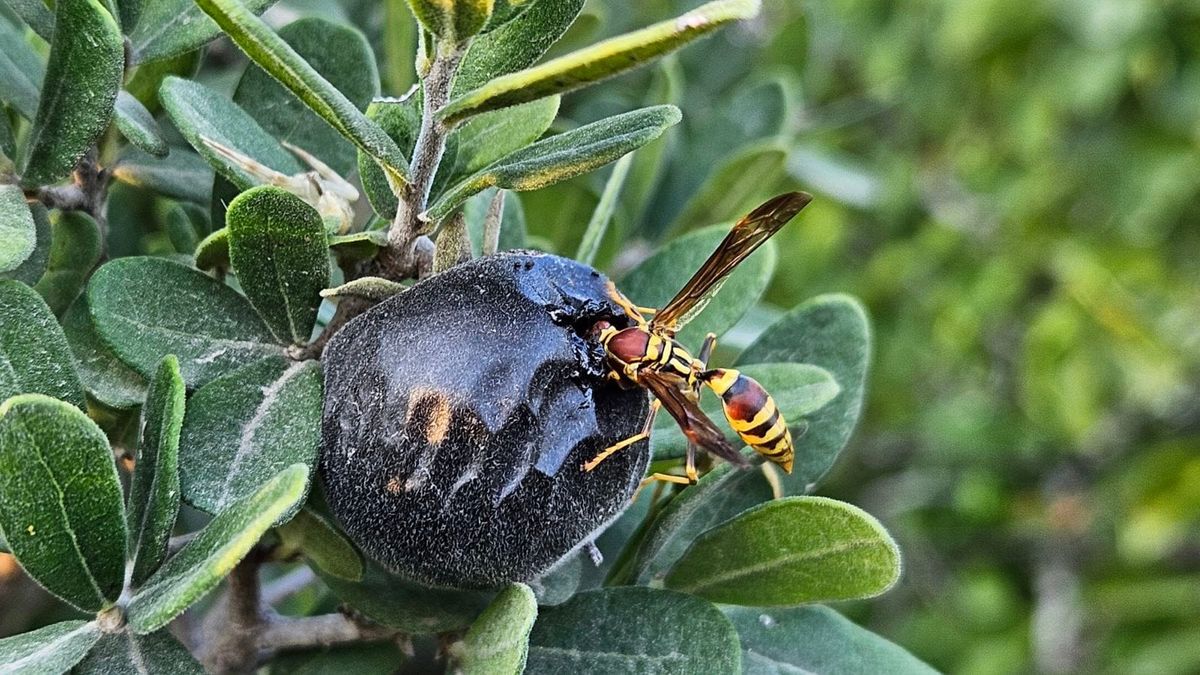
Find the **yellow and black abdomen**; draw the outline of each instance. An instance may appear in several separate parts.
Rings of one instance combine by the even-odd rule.
[[[758,382],[733,369],[716,369],[704,372],[704,381],[722,400],[725,415],[730,425],[743,441],[767,459],[777,464],[787,472],[791,473],[794,456],[794,447],[789,429],[774,400]]]

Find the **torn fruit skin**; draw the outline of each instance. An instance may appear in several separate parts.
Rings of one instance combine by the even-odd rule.
[[[365,553],[398,574],[432,585],[481,588],[535,579],[595,535],[627,506],[649,462],[646,442],[628,448],[588,474],[580,465],[605,447],[638,431],[647,415],[648,401],[643,389],[623,389],[607,380],[603,349],[586,335],[598,318],[621,322],[622,312],[607,296],[605,277],[586,265],[553,255],[530,252],[510,252],[481,258],[452,268],[368,310],[341,329],[326,348],[321,470],[330,509]]]

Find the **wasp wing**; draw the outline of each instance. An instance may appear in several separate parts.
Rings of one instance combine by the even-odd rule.
[[[652,372],[643,371],[638,378],[662,404],[669,414],[674,418],[690,441],[704,450],[738,466],[749,466],[748,460],[726,439],[724,435],[694,402],[672,382]]]
[[[802,192],[793,192],[780,195],[764,203],[738,221],[712,254],[670,302],[655,315],[651,324],[674,333],[699,313],[733,270],[811,201],[811,196]]]

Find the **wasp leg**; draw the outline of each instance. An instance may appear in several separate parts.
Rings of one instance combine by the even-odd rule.
[[[641,481],[638,488],[638,492],[644,487],[651,483],[657,483],[661,485],[666,483],[670,483],[684,485],[694,485],[698,481],[699,475],[695,465],[696,445],[689,443],[687,449],[684,476],[662,473],[655,473]],[[638,493],[635,492],[635,500]]]
[[[707,334],[697,355],[697,359],[701,364],[702,368],[707,369],[708,362],[711,355],[717,344],[717,335],[711,332]]]
[[[638,307],[622,293],[618,290],[613,282],[609,280],[607,285],[610,298],[632,319],[641,327],[645,327],[649,324],[643,314],[643,308]]]
[[[606,448],[589,461],[583,464],[583,471],[589,472],[614,453],[648,438],[650,434],[655,418],[662,404],[656,398],[651,405],[650,411],[640,432]]]

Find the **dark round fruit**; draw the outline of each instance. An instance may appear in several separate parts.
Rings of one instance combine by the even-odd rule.
[[[580,466],[604,448],[639,431],[647,413],[647,395],[640,389],[624,390],[604,380],[603,348],[585,336],[593,323],[602,317],[621,324],[623,315],[606,295],[606,279],[589,266],[548,254],[512,251],[462,264],[372,308],[343,327],[326,347],[321,469],[329,507],[364,552],[393,571],[430,585],[486,587],[536,578],[594,536],[626,507],[649,461],[645,442],[621,451],[587,474]]]

